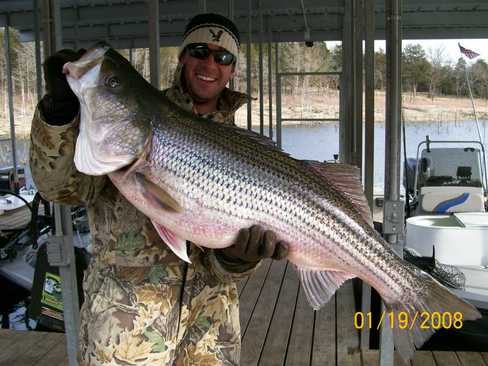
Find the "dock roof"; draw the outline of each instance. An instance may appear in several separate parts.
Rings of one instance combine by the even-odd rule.
[[[261,27],[259,15],[263,15],[264,41],[270,38],[272,42],[291,41],[303,41],[307,37],[305,30],[309,29],[310,40],[341,40],[346,0],[274,0],[248,1],[216,0],[209,1],[195,0],[160,0],[160,38],[161,46],[174,46],[180,44],[182,31],[187,21],[195,14],[203,11],[216,12],[232,16],[241,31],[244,43],[248,38],[249,16],[251,12],[252,40],[258,41]],[[142,0],[60,0],[64,46],[88,46],[101,39],[105,39],[117,48],[147,47],[148,13],[147,1]],[[480,0],[403,0],[402,27],[403,39],[488,38],[488,2]],[[0,26],[4,26],[8,15],[11,26],[20,31],[21,39],[25,41],[34,40],[33,21],[33,0],[0,0]],[[385,27],[385,0],[377,0],[375,4],[376,26],[376,39],[384,39]],[[253,5],[250,12],[249,3]]]

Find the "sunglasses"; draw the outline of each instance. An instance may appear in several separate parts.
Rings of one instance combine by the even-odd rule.
[[[206,59],[212,54],[215,62],[220,65],[229,65],[235,62],[236,58],[233,54],[225,50],[210,50],[206,44],[191,44],[186,47],[191,57],[202,60]]]

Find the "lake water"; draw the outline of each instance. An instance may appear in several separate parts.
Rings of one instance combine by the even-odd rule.
[[[339,152],[339,128],[338,123],[331,122],[326,124],[311,126],[300,125],[283,127],[282,134],[283,149],[296,158],[324,161],[333,159],[333,155]],[[415,158],[418,144],[429,134],[431,140],[477,140],[477,130],[475,121],[463,121],[461,122],[411,122],[406,124],[407,157]],[[376,123],[375,128],[375,156],[374,160],[375,182],[375,192],[380,194],[383,190],[384,176],[384,157],[385,131],[383,123]],[[0,141],[0,166],[11,165],[10,141]],[[19,141],[17,146],[18,154],[18,161],[26,162],[28,151],[28,141]],[[488,121],[480,121],[481,134],[485,137],[488,129]]]
[[[291,154],[294,158],[317,160],[321,161],[333,159],[333,155],[339,153],[339,123],[328,123],[311,127],[301,125],[284,127],[282,131],[282,141],[283,149]],[[426,122],[406,123],[405,129],[406,133],[407,157],[415,158],[417,153],[417,146],[422,140],[423,142],[428,134],[431,140],[479,140],[475,121],[464,121],[460,122]],[[375,176],[374,183],[376,193],[382,193],[384,182],[385,127],[384,123],[376,123],[375,127],[374,172]],[[480,121],[480,128],[482,137],[486,135],[488,128],[488,121]],[[402,163],[403,161],[403,142],[402,144]]]

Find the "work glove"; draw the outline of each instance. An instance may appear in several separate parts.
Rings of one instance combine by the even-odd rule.
[[[70,88],[63,70],[63,65],[68,62],[72,62],[78,60],[86,51],[83,49],[76,51],[68,49],[62,49],[46,59],[43,65],[45,85],[46,93],[41,102],[41,106],[44,118],[48,123],[56,125],[62,125],[70,122],[77,114],[79,110],[79,103],[77,98]]]
[[[232,246],[225,248],[215,250],[217,257],[226,268],[232,267],[237,268],[239,267],[245,270],[252,268],[261,260],[265,258],[272,258],[277,260],[285,258],[288,254],[288,245],[286,242],[277,240],[276,234],[270,230],[266,230],[257,224],[252,227],[240,230],[237,238]]]

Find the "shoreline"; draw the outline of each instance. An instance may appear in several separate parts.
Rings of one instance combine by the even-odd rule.
[[[293,121],[294,122],[283,123],[281,127],[308,127],[312,128],[315,127],[319,127],[323,125],[333,124],[337,124],[339,121],[316,121],[318,122],[309,121],[305,122]],[[406,121],[406,124],[413,124],[436,123],[448,123],[471,122],[476,123],[475,119],[461,119],[459,120],[444,120],[440,121],[436,120],[424,120]],[[484,118],[478,118],[478,122],[483,123],[488,121],[488,115]],[[374,123],[376,125],[381,125],[385,123],[385,121],[381,121],[375,120]],[[252,129],[260,129],[260,124],[252,124]],[[264,126],[265,132],[269,127],[269,121],[265,121]],[[239,127],[243,128],[247,128],[247,124],[241,124],[235,124]],[[275,121],[273,121],[273,131],[276,127]]]
[[[339,121],[307,121],[303,122],[299,121],[285,121],[281,127],[304,128],[302,127],[309,128],[319,127],[325,125],[330,125],[337,124]],[[429,120],[421,120],[405,121],[407,125],[430,123],[459,123],[468,122],[477,123],[473,118],[465,118],[467,119],[449,120],[437,120],[433,119]],[[16,130],[16,140],[28,140],[31,134],[24,131],[20,132]],[[10,132],[6,133],[0,129],[0,144],[4,141],[10,141]],[[488,123],[488,114],[485,116],[478,116],[478,121],[481,123]],[[264,120],[264,130],[265,132],[269,130],[269,120]],[[245,129],[247,128],[247,123],[242,123],[236,122],[236,126]],[[379,121],[375,120],[374,125],[384,125],[385,121],[383,120]],[[255,130],[260,128],[260,124],[252,124],[252,129]],[[273,121],[273,131],[276,131],[276,121]]]
[[[451,96],[438,96],[433,99],[424,93],[419,93],[414,97],[409,93],[402,93],[402,117],[406,123],[423,123],[427,122],[450,123],[475,120],[470,98]],[[309,90],[301,97],[297,95],[282,95],[282,118],[339,118],[339,92],[335,90],[320,91],[316,90]],[[28,108],[15,116],[15,122],[16,136],[21,138],[30,136],[30,125],[34,110],[32,105],[32,111]],[[384,124],[386,112],[385,107],[385,91],[375,91],[374,110],[375,124]],[[474,102],[477,109],[478,121],[488,121],[488,99],[476,98]],[[338,123],[334,121],[283,121],[282,126],[292,127],[303,126],[315,127],[317,126]],[[247,128],[247,107],[243,105],[236,113],[236,126]],[[252,129],[260,129],[259,103],[253,100],[252,107]],[[10,137],[9,118],[0,112],[0,120],[5,121],[0,128],[0,140]],[[264,109],[264,128],[269,130],[269,113],[268,100],[265,98]],[[273,100],[273,128],[276,129],[276,107],[275,100]]]

